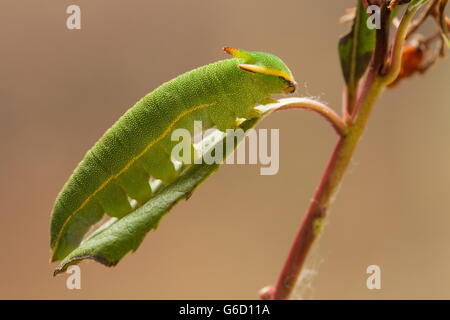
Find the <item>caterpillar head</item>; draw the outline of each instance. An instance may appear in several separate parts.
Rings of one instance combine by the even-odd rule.
[[[245,71],[254,73],[259,76],[266,85],[271,93],[292,93],[296,90],[297,84],[291,72],[284,62],[279,58],[271,54],[260,52],[253,52],[227,47],[223,47],[224,51],[236,58],[240,60],[238,66]]]

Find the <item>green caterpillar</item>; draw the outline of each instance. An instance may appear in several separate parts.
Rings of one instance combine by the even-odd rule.
[[[254,106],[272,102],[271,95],[295,91],[296,84],[288,67],[277,56],[259,52],[252,52],[225,47],[225,51],[235,57],[198,68],[165,83],[139,101],[122,116],[100,139],[86,154],[57,197],[52,213],[51,226],[51,247],[53,251],[52,261],[61,260],[77,247],[92,225],[100,221],[105,213],[112,217],[120,218],[133,211],[130,200],[134,198],[140,206],[154,196],[149,183],[150,178],[158,179],[167,185],[179,175],[171,159],[171,150],[176,142],[171,141],[171,134],[175,129],[182,128],[193,131],[194,121],[201,121],[204,129],[216,127],[223,131],[237,127],[237,119],[242,118],[249,119],[259,116]]]

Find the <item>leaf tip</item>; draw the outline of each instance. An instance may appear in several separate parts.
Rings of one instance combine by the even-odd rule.
[[[104,265],[108,267],[112,267],[116,265],[118,263],[116,262],[110,261],[106,258],[99,255],[89,254],[84,254],[86,255],[81,255],[72,257],[69,259],[62,261],[58,267],[56,267],[53,273],[53,276],[56,276],[61,273],[65,272],[70,265],[78,264],[79,263],[84,260],[88,259],[93,260]]]

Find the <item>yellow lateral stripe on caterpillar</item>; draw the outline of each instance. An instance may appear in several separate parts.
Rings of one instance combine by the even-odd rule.
[[[154,145],[160,141],[169,134],[174,125],[180,120],[187,115],[197,110],[211,106],[212,106],[216,103],[211,103],[209,104],[201,104],[190,108],[186,110],[176,117],[172,123],[167,127],[159,137],[152,141],[145,147],[143,151],[136,156],[131,159],[119,172],[115,174],[110,176],[104,183],[99,186],[99,188],[86,198],[80,206],[75,210],[72,213],[66,220],[62,226],[57,236],[53,252],[57,252],[59,241],[66,226],[77,212],[87,205],[91,199],[109,183],[114,179],[121,175],[124,172],[136,161],[140,158]]]

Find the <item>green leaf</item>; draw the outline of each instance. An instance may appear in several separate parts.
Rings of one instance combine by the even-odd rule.
[[[450,48],[450,37],[447,35],[443,35],[444,39],[444,40],[446,43],[448,48]]]
[[[411,0],[408,6],[408,10],[414,10],[418,9],[430,0]]]
[[[189,198],[194,190],[207,178],[219,168],[220,164],[204,164],[194,164],[189,167],[174,181],[165,187],[146,203],[129,214],[119,219],[113,219],[107,222],[87,238],[74,250],[65,257],[55,271],[55,275],[65,271],[68,266],[78,263],[86,259],[91,259],[107,266],[115,266],[128,252],[134,252],[139,246],[148,232],[156,228],[161,218],[180,200]],[[255,118],[244,121],[239,127],[246,132],[253,127],[267,115],[275,109],[285,105],[281,102],[267,105],[262,109],[260,117]],[[224,141],[227,135],[223,134],[217,140],[210,139],[207,153],[213,152],[215,146]],[[240,141],[235,138],[233,147],[236,148]],[[224,160],[228,155],[224,142],[224,152]]]
[[[446,14],[445,10],[447,6],[448,2],[448,1],[444,0],[446,1],[441,1],[441,2],[438,9],[439,11],[438,17],[440,30],[441,30],[441,34],[445,43],[446,43],[447,47],[450,48],[450,37],[448,28],[446,20]]]
[[[85,259],[92,259],[107,266],[114,266],[129,252],[137,249],[147,233],[152,229],[156,229],[159,221],[177,202],[187,197],[198,185],[218,168],[218,165],[195,165],[173,183],[167,187],[141,207],[124,217],[116,221],[109,226],[96,233],[81,243],[79,247],[70,253],[61,263],[55,271],[55,275],[65,270],[70,265],[81,261]]]
[[[375,45],[375,38],[376,30],[368,28],[367,23],[369,16],[364,7],[361,1],[357,0],[357,11],[354,20],[351,32],[340,39],[338,47],[343,75],[348,87],[350,91],[354,91],[357,85],[358,81],[362,76],[367,68],[373,53]]]

